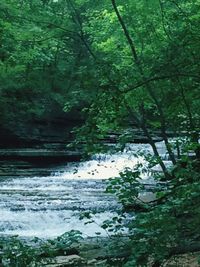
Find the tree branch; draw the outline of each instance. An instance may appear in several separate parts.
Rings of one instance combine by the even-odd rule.
[[[172,74],[170,75],[159,76],[150,78],[140,82],[134,86],[127,89],[122,92],[127,93],[136,89],[142,86],[149,84],[151,82],[157,81],[160,80],[170,79],[180,77],[185,77],[199,79],[200,81],[200,76],[195,75],[187,73],[178,73],[177,75],[177,73],[173,75]]]
[[[135,46],[128,30],[121,16],[117,7],[116,2],[115,0],[111,0],[112,4],[119,21],[124,32],[126,38],[128,42],[131,49],[132,54],[134,59],[134,61],[138,62],[138,58]]]

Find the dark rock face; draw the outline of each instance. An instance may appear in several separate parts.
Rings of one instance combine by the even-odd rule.
[[[83,120],[80,115],[80,111],[73,111],[69,113],[65,113],[61,110],[54,111],[50,112],[46,118],[37,119],[21,120],[12,121],[0,125],[0,148],[6,148],[13,147],[11,148],[26,147],[35,147],[44,148],[49,145],[51,148],[51,144],[64,145],[73,139],[71,132],[74,127],[82,124]]]
[[[100,141],[103,141],[105,143],[118,143],[122,136],[124,136],[126,139],[127,143],[138,143],[138,144],[142,143],[144,144],[149,143],[149,142],[148,138],[144,135],[143,131],[142,131],[135,126],[132,127],[134,128],[129,128],[123,132],[119,133],[114,132],[110,132],[105,138]],[[162,141],[161,133],[159,132],[154,132],[152,135],[153,140],[156,142]]]
[[[65,113],[60,106],[52,105],[46,113],[41,116],[31,116],[27,113],[27,118],[23,117],[19,114],[13,115],[9,117],[9,120],[2,120],[0,124],[0,176],[15,175],[22,175],[26,174],[30,175],[34,174],[36,169],[42,165],[42,168],[52,164],[66,162],[79,161],[82,155],[80,151],[69,151],[66,146],[70,142],[74,139],[74,137],[71,132],[75,126],[80,126],[85,121],[81,118],[81,114],[80,110],[75,109],[68,113]],[[23,162],[22,166],[27,165],[28,167],[22,173],[21,162]],[[41,174],[46,174],[43,169],[42,169]]]

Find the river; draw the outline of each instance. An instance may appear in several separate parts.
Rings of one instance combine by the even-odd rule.
[[[120,207],[114,196],[105,193],[106,179],[118,176],[120,171],[127,167],[133,168],[139,162],[145,163],[143,157],[135,158],[134,153],[138,151],[148,151],[152,153],[151,147],[147,144],[132,144],[127,146],[123,152],[119,152],[112,155],[107,154],[95,155],[91,160],[78,163],[67,163],[61,167],[55,168],[50,176],[20,177],[11,177],[0,181],[0,235],[18,235],[24,237],[31,237],[36,236],[42,238],[52,238],[62,234],[73,229],[81,231],[84,236],[94,236],[97,232],[105,235],[106,233],[100,226],[104,220],[111,218]],[[95,222],[91,224],[85,224],[86,220],[79,220],[81,212],[89,210],[95,212],[94,219]],[[160,153],[164,159],[167,159],[163,142],[158,142],[157,146]],[[143,178],[148,180],[148,176]]]

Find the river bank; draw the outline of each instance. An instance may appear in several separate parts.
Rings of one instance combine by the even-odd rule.
[[[84,267],[100,266],[104,267],[111,266],[122,266],[122,263],[124,263],[126,258],[130,255],[130,248],[126,245],[125,247],[125,241],[127,241],[127,237],[121,237],[114,236],[110,237],[95,237],[85,238],[76,242],[71,242],[66,240],[66,245],[56,239],[50,242],[42,240],[36,241],[38,242],[26,240],[18,239],[18,244],[21,244],[21,250],[17,253],[25,253],[25,248],[32,247],[33,251],[37,258],[36,262],[40,261],[39,266],[54,267],[63,266]],[[8,237],[7,241],[12,243],[14,239]],[[2,256],[5,251],[1,251]],[[23,254],[24,258],[27,255]],[[15,238],[15,243],[17,243],[16,240]]]
[[[44,240],[38,241],[38,244],[32,241],[22,240],[17,242],[15,237],[15,246],[20,244],[21,248],[16,251],[16,248],[7,246],[7,250],[5,251],[0,250],[0,266],[6,266],[6,258],[4,253],[8,253],[10,248],[13,252],[11,258],[15,259],[16,253],[21,254],[21,262],[29,262],[30,259],[27,258],[26,250],[31,248],[33,256],[33,263],[27,266],[52,267],[119,267],[123,267],[131,254],[131,248],[128,242],[128,237],[110,236],[112,237],[106,237],[86,238],[83,240],[66,245],[62,244],[56,248],[55,247],[56,242],[45,242]],[[193,253],[188,253],[176,255],[163,262],[162,267],[199,267],[198,260],[200,256],[200,252],[195,252]],[[150,261],[147,267],[152,267],[152,263]],[[9,239],[7,238],[7,244]]]

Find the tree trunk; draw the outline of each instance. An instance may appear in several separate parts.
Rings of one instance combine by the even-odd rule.
[[[152,88],[149,84],[146,83],[146,79],[147,80],[144,74],[144,72],[138,57],[136,49],[132,38],[129,33],[129,32],[117,7],[116,2],[115,0],[111,0],[113,7],[119,22],[124,32],[124,34],[130,47],[132,53],[133,61],[138,69],[139,72],[143,81],[144,81],[144,85],[152,99],[157,107],[158,111],[160,115],[161,129],[162,136],[165,143],[166,148],[169,154],[170,159],[175,166],[176,162],[176,161],[174,153],[172,150],[170,145],[168,139],[166,132],[166,126],[165,117],[162,108],[161,104],[158,100]]]

